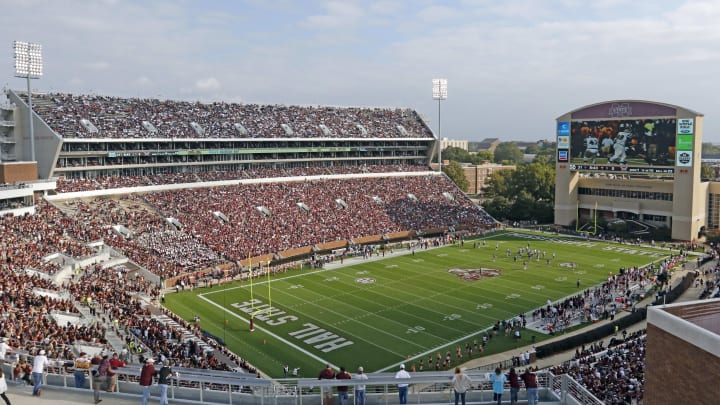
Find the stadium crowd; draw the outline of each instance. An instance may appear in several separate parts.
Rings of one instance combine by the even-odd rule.
[[[254,252],[274,252],[307,244],[422,227],[426,229],[462,225],[479,229],[492,224],[494,220],[459,193],[453,183],[443,177],[410,176],[394,178],[319,180],[217,187],[208,189],[157,192],[142,196],[133,194],[106,198],[68,200],[54,205],[42,199],[38,200],[35,215],[0,217],[3,294],[0,301],[7,316],[0,321],[0,334],[11,337],[11,346],[31,355],[45,349],[51,358],[74,359],[73,345],[77,343],[95,345],[111,351],[106,335],[109,329],[128,339],[127,343],[180,366],[255,371],[247,362],[202,335],[200,329],[178,318],[174,318],[198,339],[212,345],[227,361],[218,361],[212,351],[198,350],[198,346],[178,339],[179,333],[173,326],[156,321],[145,302],[162,299],[158,285],[121,266],[106,268],[98,262],[79,268],[78,259],[90,260],[102,250],[89,247],[88,242],[102,241],[152,273],[165,277],[194,273],[197,269],[215,266],[225,260],[219,253],[227,254],[230,247],[222,244],[218,228],[229,235],[244,235]],[[354,172],[352,167],[260,170],[247,173],[206,172],[193,174],[192,179],[222,179],[239,175],[246,178],[328,174]],[[61,312],[78,318],[81,307],[86,307],[93,318],[89,323],[75,322],[60,323],[51,315]],[[367,167],[364,172],[415,171],[413,166]],[[218,225],[227,224],[209,212],[224,212],[233,223],[229,231]],[[71,266],[69,279],[54,278],[56,271]],[[166,221],[167,216],[178,217],[180,225]],[[246,256],[248,250],[237,252],[238,260]],[[123,178],[113,185],[134,183]],[[258,211],[260,205],[268,214]]]
[[[396,178],[319,180],[313,181],[239,185],[206,189],[188,189],[150,193],[144,198],[166,217],[177,218],[185,231],[199,238],[208,246],[235,261],[272,252],[279,253],[287,250],[315,244],[407,230],[427,230],[460,225],[471,228],[482,228],[494,223],[493,219],[464,196],[447,177],[414,176]],[[217,216],[215,212],[221,212],[227,220]]]
[[[154,175],[134,176],[105,176],[88,179],[83,179],[60,177],[57,181],[57,192],[62,193],[122,188],[174,184],[235,180],[287,177],[299,177],[348,174],[353,173],[378,173],[427,171],[427,166],[409,165],[371,165],[366,166],[295,167],[291,168],[261,168],[242,170],[217,170],[176,173],[163,173]]]
[[[334,107],[325,107],[243,104],[218,102],[206,104],[202,103],[153,99],[122,98],[94,95],[52,94],[34,94],[34,109],[54,131],[67,138],[284,138],[288,137],[311,138],[393,138],[432,137],[431,132],[417,113],[409,109]],[[89,123],[98,130],[89,130]]]
[[[608,405],[622,405],[642,402],[644,377],[646,342],[646,332],[642,330],[620,338],[619,336],[612,339],[606,350],[601,344],[591,348],[579,349],[574,359],[562,365],[555,366],[550,369],[555,375],[568,374],[588,389],[598,398]]]

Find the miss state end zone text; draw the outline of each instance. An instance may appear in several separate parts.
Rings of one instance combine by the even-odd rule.
[[[289,333],[290,336],[312,346],[316,349],[326,353],[354,344],[354,342],[326,330],[314,324],[308,322],[302,324],[303,328]],[[254,319],[264,322],[267,326],[275,326],[297,321],[300,319],[296,316],[290,315],[279,309],[273,308],[257,299],[253,299],[240,303],[235,303],[231,304],[232,307],[242,312],[249,314],[255,313],[259,310],[267,310],[267,313],[259,314],[254,315]]]

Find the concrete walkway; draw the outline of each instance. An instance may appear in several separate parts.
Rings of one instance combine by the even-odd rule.
[[[37,405],[44,404],[63,405],[86,404],[94,404],[93,393],[91,390],[79,390],[58,388],[47,386],[42,389],[40,398],[32,396],[32,386],[16,386],[9,384],[7,395],[13,405]],[[140,398],[136,396],[125,395],[114,393],[107,393],[103,392],[101,395],[102,405],[136,405],[140,403]],[[155,404],[159,403],[159,398],[151,398],[151,403]]]

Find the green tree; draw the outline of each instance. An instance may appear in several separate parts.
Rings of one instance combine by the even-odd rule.
[[[477,164],[481,164],[482,162],[487,161],[493,162],[494,161],[494,157],[493,153],[487,150],[479,150],[475,156]]]
[[[460,162],[465,163],[474,163],[475,157],[466,150],[458,147],[454,147],[450,146],[442,150],[442,155],[443,160],[447,160]]]
[[[483,207],[485,210],[487,212],[496,219],[501,221],[508,219],[508,215],[512,206],[512,201],[508,200],[506,197],[498,195],[484,202]]]
[[[702,163],[701,166],[701,179],[704,180],[712,180],[715,178],[715,174],[714,169],[706,164]]]
[[[535,220],[541,223],[552,223],[554,215],[555,171],[554,165],[539,163],[521,164],[513,171],[509,170],[497,171],[490,176],[485,194],[488,199],[485,203],[486,210],[497,219],[522,220]]]
[[[514,220],[530,220],[535,219],[531,216],[535,209],[535,200],[533,196],[528,192],[523,190],[519,192],[512,205],[509,216]]]
[[[451,160],[449,164],[443,167],[443,171],[463,192],[467,192],[469,188],[469,182],[466,177],[464,171],[463,167],[457,161]]]
[[[509,183],[510,179],[510,175],[503,170],[493,172],[486,181],[487,186],[485,190],[485,194],[487,198],[492,198],[498,196],[507,196],[512,194],[508,192]]]
[[[503,142],[498,145],[494,152],[494,161],[497,163],[504,163],[517,164],[522,162],[523,156],[523,152],[519,148],[514,142]]]

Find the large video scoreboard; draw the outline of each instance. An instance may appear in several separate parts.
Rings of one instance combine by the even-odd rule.
[[[570,171],[590,171],[644,173],[663,175],[674,175],[676,167],[691,167],[693,163],[693,148],[694,122],[693,118],[677,118],[677,109],[667,106],[644,102],[623,102],[597,105],[572,113],[569,120],[561,120],[557,121],[557,162],[566,163]]]

